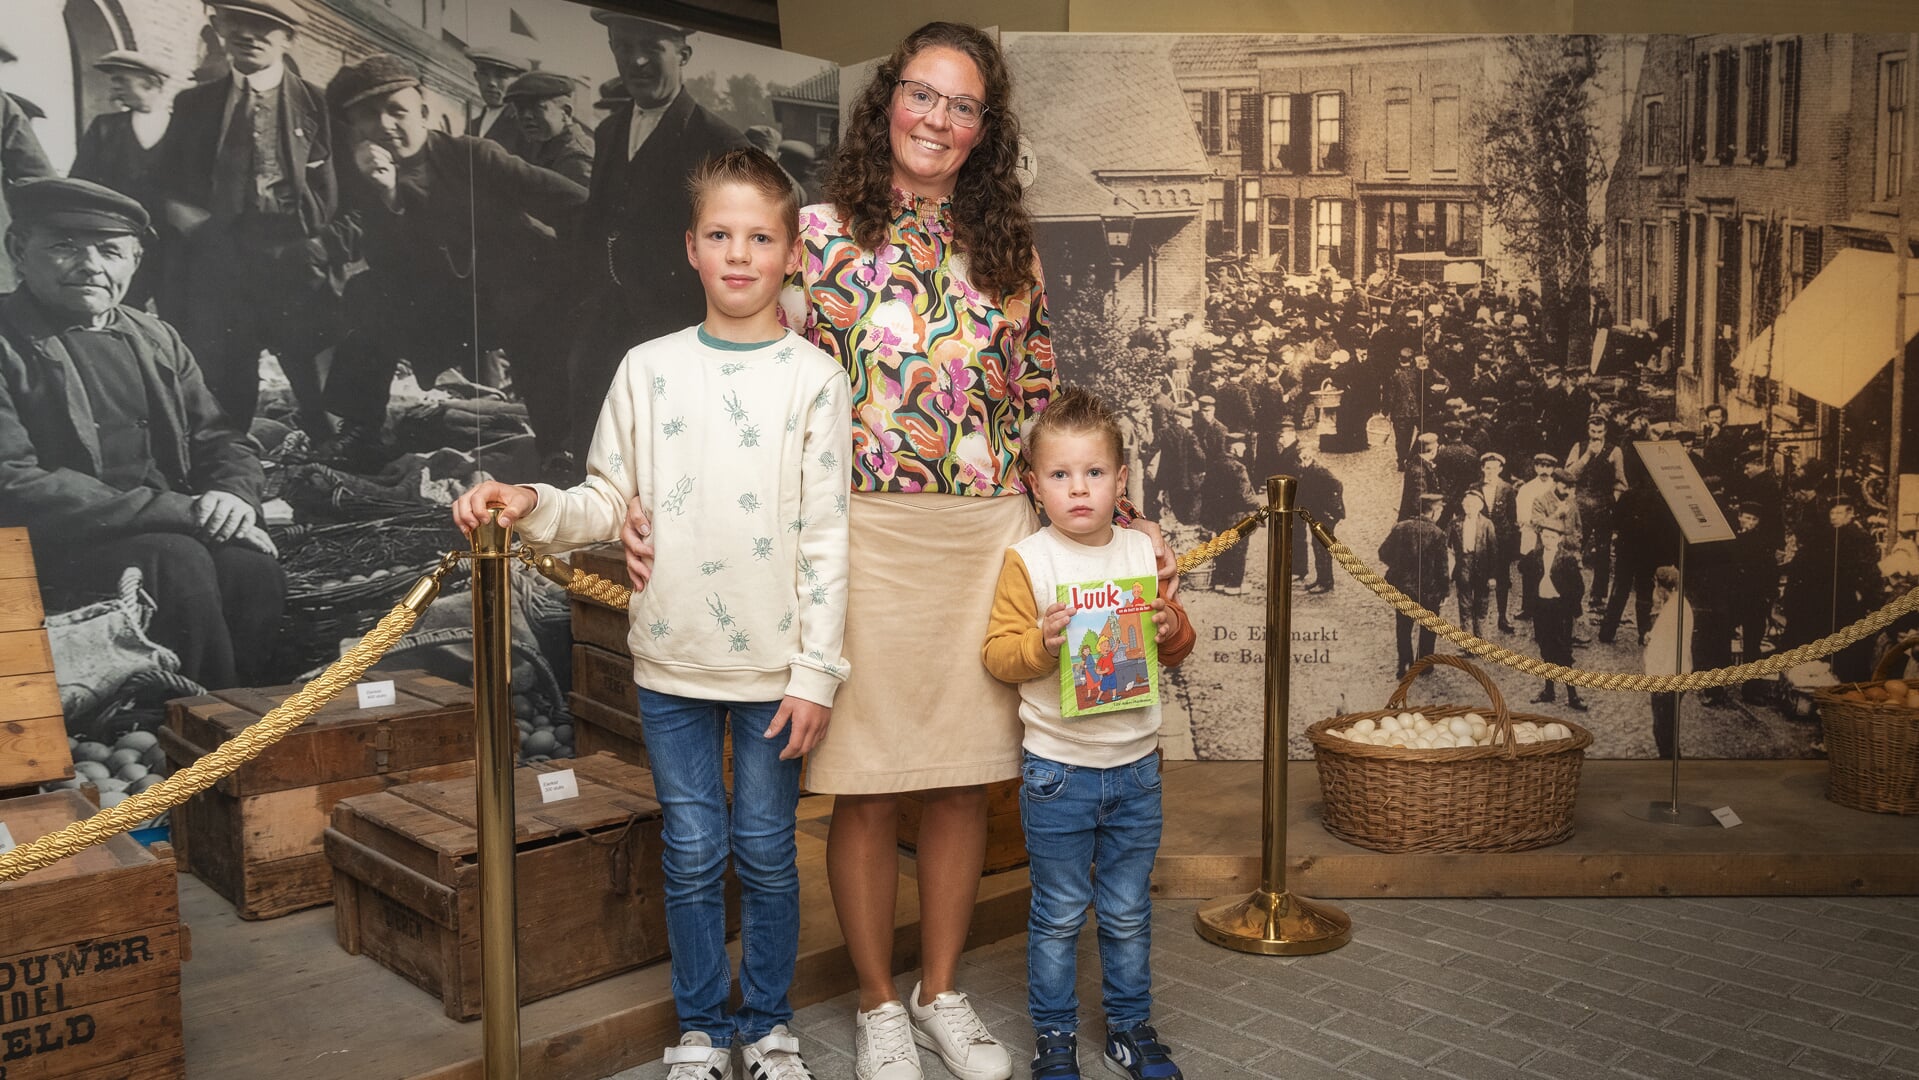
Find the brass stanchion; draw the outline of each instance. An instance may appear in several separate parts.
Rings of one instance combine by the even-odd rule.
[[[1296,478],[1289,476],[1268,477],[1267,488],[1270,510],[1264,698],[1265,726],[1261,885],[1251,896],[1213,901],[1196,912],[1196,931],[1207,941],[1237,951],[1270,955],[1300,955],[1330,951],[1350,941],[1351,919],[1338,908],[1297,897],[1286,890],[1289,681],[1293,527],[1295,516]]]
[[[493,506],[489,521],[476,527],[471,534],[474,637],[474,696],[476,725],[478,850],[480,863],[481,979],[483,1057],[486,1080],[517,1080],[521,1068],[517,963],[517,920],[514,776],[518,735],[510,704],[510,526],[499,523],[499,506]]]

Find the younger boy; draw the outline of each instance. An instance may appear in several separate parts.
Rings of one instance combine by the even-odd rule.
[[[484,520],[488,502],[501,502],[533,546],[563,548],[618,538],[630,498],[659,509],[653,517],[654,573],[633,592],[629,638],[647,747],[664,815],[665,904],[681,1039],[665,1054],[669,1080],[730,1080],[735,1042],[751,1080],[811,1080],[787,1023],[799,928],[795,825],[800,759],[824,735],[835,690],[849,672],[841,653],[847,576],[847,449],[851,444],[848,378],[836,362],[779,325],[774,304],[784,279],[798,266],[797,206],[785,174],[763,152],[747,147],[726,152],[696,171],[689,183],[695,217],[685,245],[707,295],[704,323],[637,346],[627,354],[602,410],[579,487],[480,485],[454,505],[454,520],[465,530]],[[743,893],[741,1007],[729,1018],[722,881],[729,839]],[[730,713],[736,776],[730,818],[721,769],[722,736]]]
[[[1096,906],[1108,1036],[1104,1047],[1109,1067],[1135,1080],[1178,1080],[1182,1075],[1151,1026],[1150,919],[1149,881],[1162,827],[1158,742],[1161,720],[1157,705],[1068,720],[1062,718],[1058,656],[1074,609],[1055,601],[1057,585],[1154,574],[1152,543],[1142,534],[1112,527],[1114,505],[1127,484],[1121,436],[1112,414],[1085,390],[1069,389],[1058,395],[1026,432],[1023,452],[1028,468],[1025,479],[1046,513],[1050,525],[1008,550],[1000,578],[982,661],[995,678],[1021,684],[1021,716],[1025,729],[1020,804],[1033,888],[1029,927],[1029,1008],[1036,1032],[1033,1080],[1071,1080],[1080,1076],[1077,1060],[1076,946],[1089,902]],[[1153,608],[1160,663],[1177,666],[1191,650],[1196,637],[1179,603],[1163,597],[1170,581],[1162,580]],[[1097,886],[1091,871],[1098,852]]]

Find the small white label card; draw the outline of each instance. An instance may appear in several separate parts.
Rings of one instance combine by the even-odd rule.
[[[1734,812],[1730,806],[1715,809],[1711,811],[1714,818],[1718,820],[1722,827],[1730,829],[1742,824],[1742,819]]]
[[[375,681],[356,684],[359,708],[368,709],[395,705],[397,700],[395,685],[392,680]]]
[[[539,774],[538,778],[543,804],[577,798],[580,793],[574,770],[566,769]]]
[[[14,848],[16,844],[9,830],[4,822],[0,822],[0,855]]]

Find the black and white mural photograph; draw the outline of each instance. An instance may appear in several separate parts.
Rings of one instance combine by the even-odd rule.
[[[29,221],[12,231],[0,270],[0,331],[0,525],[29,528],[68,729],[78,758],[105,762],[131,731],[156,728],[170,699],[210,690],[291,684],[328,664],[448,550],[466,548],[446,506],[479,479],[571,481],[613,371],[629,345],[700,320],[704,302],[684,256],[687,173],[714,151],[750,142],[774,154],[809,203],[839,133],[836,65],[658,21],[552,0],[9,0],[0,30],[0,183],[13,201],[35,176],[69,176],[102,185],[84,206],[34,210],[123,231],[95,266],[37,237]],[[517,575],[514,699],[528,760],[573,754],[566,707],[572,649],[565,595],[533,574]],[[471,601],[460,574],[383,668],[423,668],[465,684],[471,680]],[[85,771],[113,802],[131,781]]]
[[[1911,386],[1898,376],[1919,318],[1901,320],[1895,248],[1910,70],[1905,35],[1552,37],[1007,34],[1034,175],[1030,187],[1062,376],[1091,386],[1129,417],[1131,495],[1185,549],[1264,503],[1267,475],[1297,475],[1298,502],[1402,590],[1455,624],[1516,651],[1588,669],[1671,674],[1681,644],[1697,669],[1756,659],[1828,635],[1910,586],[1919,569],[1919,498],[1894,481],[1918,470]],[[1168,750],[1212,759],[1259,757],[1267,537],[1263,532],[1182,584],[1201,642],[1172,681]],[[1379,708],[1394,678],[1435,639],[1357,585],[1302,536],[1295,541],[1291,715],[1294,756],[1310,755],[1303,728],[1331,714]],[[1681,732],[1686,757],[1800,757],[1821,753],[1811,689],[1869,676],[1880,646],[1865,641],[1832,659],[1737,688],[1686,697]],[[1603,758],[1659,753],[1646,696],[1576,691],[1499,672],[1514,707],[1579,719]],[[1692,547],[1683,584],[1686,642],[1679,641],[1679,532],[1633,445],[1647,439],[1683,444],[1738,536]]]
[[[1183,551],[1262,504],[1267,475],[1298,475],[1300,504],[1418,600],[1487,640],[1585,668],[1655,672],[1757,659],[1825,635],[1877,606],[1919,574],[1909,334],[1895,247],[1911,69],[1904,36],[1007,35],[1057,365],[1125,414],[1132,499]],[[444,507],[480,478],[571,481],[613,370],[629,345],[699,320],[700,294],[682,256],[686,172],[717,149],[752,141],[775,155],[806,202],[817,201],[849,88],[833,63],[559,0],[11,0],[0,35],[1,185],[72,175],[125,197],[76,211],[127,223],[113,258],[75,287],[65,255],[14,229],[0,276],[0,523],[31,529],[70,733],[92,755],[200,688],[282,685],[320,669],[460,537]],[[1169,682],[1169,757],[1258,758],[1267,536],[1262,532],[1182,583],[1201,645]],[[1302,535],[1294,539],[1293,753],[1310,722],[1374,702],[1433,638],[1367,594]],[[1688,757],[1796,757],[1821,752],[1811,690],[1868,674],[1880,645],[1867,641],[1825,663],[1686,700],[1681,748]],[[514,680],[529,756],[565,756],[569,643],[565,598],[523,574]],[[1677,531],[1634,447],[1647,439],[1683,445],[1739,535],[1691,550],[1680,582]],[[1586,723],[1603,758],[1658,754],[1646,698],[1519,682],[1505,681],[1515,703]],[[457,584],[388,663],[469,678],[468,595]]]

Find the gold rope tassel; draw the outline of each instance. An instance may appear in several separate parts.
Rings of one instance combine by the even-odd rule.
[[[1806,662],[1822,658],[1872,636],[1901,617],[1919,609],[1919,589],[1911,590],[1891,603],[1828,636],[1765,659],[1731,667],[1660,676],[1614,672],[1595,672],[1551,663],[1519,653],[1480,638],[1446,621],[1385,581],[1311,515],[1301,510],[1315,538],[1354,579],[1374,592],[1401,613],[1471,653],[1537,677],[1595,689],[1646,692],[1691,691],[1769,677]]]
[[[45,867],[137,826],[201,793],[294,730],[337,695],[358,681],[412,626],[438,593],[440,581],[455,561],[450,554],[433,573],[422,577],[402,600],[337,661],[290,698],[212,752],[153,787],[85,819],[0,854],[0,881],[7,881]]]
[[[583,597],[605,606],[623,611],[628,608],[633,593],[630,588],[584,570],[573,568],[566,562],[551,555],[536,555],[524,544],[514,551],[520,559],[543,576],[565,588],[571,594]]]

